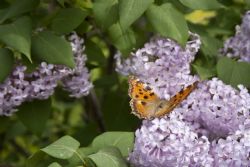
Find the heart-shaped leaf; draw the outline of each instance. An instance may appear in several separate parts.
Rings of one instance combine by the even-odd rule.
[[[89,156],[95,163],[98,167],[127,167],[126,162],[123,158],[120,152],[117,148],[113,147],[108,147],[100,150],[96,153]]]
[[[250,70],[250,63],[242,62],[238,62],[229,58],[225,57],[223,57],[218,61],[217,66],[216,65],[218,77],[226,83],[231,85],[235,87],[239,84],[243,84],[245,86],[249,88],[250,86],[250,74],[249,76]]]
[[[152,4],[148,9],[146,12],[147,17],[150,22],[155,30],[155,31],[159,33],[163,36],[171,38],[175,40],[181,44],[183,46],[184,46],[188,38],[188,29],[187,24],[184,17],[182,13],[181,13],[176,9],[170,3],[166,3],[160,6],[159,6]]]
[[[78,26],[82,23],[88,14],[88,12],[86,11],[84,11],[78,8],[65,8],[67,9],[62,9],[58,12],[56,16],[52,21],[52,29],[60,34],[65,34],[69,33],[75,29]]]
[[[121,27],[125,30],[144,13],[149,6],[153,3],[153,0],[119,0],[119,19]]]
[[[64,136],[62,137],[53,143],[42,149],[41,150],[51,156],[56,158],[63,159],[68,159],[73,156],[74,152],[75,154],[78,148],[79,148],[80,144],[78,141],[73,138],[69,136]]]
[[[37,59],[43,61],[45,61],[52,64],[62,64],[70,67],[74,67],[73,53],[72,50],[70,43],[68,42],[64,39],[58,36],[57,36],[50,32],[46,31],[39,33],[32,38],[32,55]]]
[[[92,145],[94,148],[99,149],[109,146],[114,146],[118,148],[121,152],[123,156],[128,156],[129,152],[131,151],[133,147],[134,137],[134,133],[132,132],[106,132],[98,136],[93,140]]]
[[[28,17],[23,17],[10,24],[0,25],[0,41],[24,54],[31,62],[30,52],[31,44],[31,19]]]

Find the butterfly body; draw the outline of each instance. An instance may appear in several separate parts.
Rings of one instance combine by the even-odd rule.
[[[129,95],[131,98],[130,105],[132,109],[132,113],[139,117],[140,118],[146,119],[150,119],[158,117],[161,117],[169,113],[188,96],[195,88],[198,82],[199,81],[197,81],[183,89],[175,95],[168,100],[161,99],[153,92],[152,88],[135,77],[131,76],[129,80]]]

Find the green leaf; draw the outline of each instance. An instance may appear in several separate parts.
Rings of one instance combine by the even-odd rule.
[[[97,23],[102,29],[106,29],[116,22],[117,22],[119,18],[118,9],[118,0],[96,0],[93,5],[93,10],[95,19]]]
[[[250,4],[250,0],[245,0],[245,2],[248,6],[249,8]]]
[[[89,158],[87,156],[91,154],[95,153],[98,151],[95,148],[91,147],[83,147],[85,148],[81,148],[77,149],[76,153],[69,159],[68,160],[69,164],[71,164],[71,166],[76,166],[80,164],[83,164],[84,167],[87,166],[85,167],[90,167],[94,165],[95,165],[93,161]]]
[[[208,68],[205,68],[207,67],[199,66],[194,64],[192,65],[196,72],[197,74],[198,72],[198,74],[202,80],[208,79],[214,76],[216,76],[216,69],[215,67],[211,68],[212,67]]]
[[[88,14],[88,12],[86,11],[84,11],[78,8],[66,8],[60,10],[52,21],[52,29],[60,34],[66,34],[71,32],[82,23]]]
[[[93,160],[87,157],[85,159],[84,157],[84,162],[83,167],[97,167]]]
[[[134,133],[132,132],[106,132],[98,136],[93,140],[92,145],[94,148],[99,149],[104,148],[108,146],[114,146],[118,148],[121,152],[123,156],[128,156],[129,152],[131,152],[132,148],[133,148],[134,138]]]
[[[79,148],[80,144],[78,141],[73,138],[69,136],[65,136],[63,137],[62,137],[53,143],[42,149],[41,150],[51,156],[60,159],[68,159],[73,156],[74,152],[75,154],[78,148]]]
[[[117,148],[113,147],[109,147],[102,149],[96,153],[89,156],[95,163],[98,167],[127,167],[126,161],[123,158],[120,152]]]
[[[54,162],[52,163],[47,167],[61,167],[61,165],[56,162]]]
[[[8,126],[8,128],[5,135],[5,139],[7,140],[16,139],[17,136],[22,136],[26,133],[24,132],[27,132],[27,128],[23,125],[24,124],[20,122],[22,121],[16,121],[18,122],[13,122],[9,128]]]
[[[124,31],[121,27],[119,23],[117,23],[113,25],[109,28],[109,35],[111,39],[113,45],[115,45],[115,47],[121,51],[124,55],[128,55],[135,45],[136,43],[136,41],[134,33],[131,28]]]
[[[192,9],[200,9],[204,10],[217,9],[223,7],[222,3],[221,5],[217,0],[179,0],[182,4]]]
[[[41,135],[45,127],[47,121],[49,117],[51,110],[51,100],[49,99],[47,100],[42,100],[44,101],[38,100],[37,100],[30,102],[23,103],[19,108],[19,110],[17,113],[18,118],[21,120],[21,121],[29,130],[38,135]]]
[[[31,62],[30,52],[31,44],[31,21],[29,17],[23,17],[10,24],[2,25],[0,25],[0,41],[24,54]]]
[[[87,156],[96,152],[97,150],[97,149],[91,146],[87,147],[82,147],[78,149],[78,152],[82,155],[83,155]]]
[[[218,40],[215,38],[211,37],[207,35],[201,35],[201,40],[202,42],[201,49],[204,54],[208,56],[216,56],[218,53],[219,48],[223,47],[222,46],[222,42]]]
[[[66,6],[65,5],[64,6],[65,0],[57,0],[57,1],[62,7]]]
[[[12,70],[14,62],[14,60],[13,53],[8,49],[4,48],[0,48],[0,68],[1,66],[0,75],[0,83],[4,81],[10,74]]]
[[[121,27],[125,30],[135,21],[141,16],[154,1],[155,0],[119,0],[119,19]]]
[[[222,57],[218,62],[216,67],[217,69],[217,73],[219,78],[227,84],[229,84],[235,87],[237,87],[238,84],[242,84],[247,87],[249,88],[250,86],[250,74],[249,76],[250,70],[250,64],[245,62],[238,62],[229,58],[225,57]]]
[[[8,131],[10,126],[14,124],[13,123],[8,117],[2,117],[4,116],[0,117],[0,133],[2,133],[2,134],[6,131]]]
[[[103,66],[105,66],[106,62],[105,56],[104,55],[100,47],[98,47],[98,45],[92,41],[87,39],[84,44],[85,44],[85,52],[88,58],[88,62],[92,63],[96,65]]]
[[[33,37],[32,40],[32,49],[31,47],[32,55],[36,58],[42,61],[45,61],[52,64],[62,64],[72,68],[73,66],[74,68],[74,63],[72,49],[69,42],[68,42],[62,38],[53,34],[53,33],[46,31],[45,32],[41,32]]]
[[[35,167],[33,166],[38,167],[43,167],[45,166],[44,159],[44,158],[46,155],[44,152],[40,151],[39,151],[35,153],[28,158],[26,162],[26,166],[29,167]],[[41,163],[42,162],[44,163]]]
[[[110,74],[112,75],[103,75],[99,78],[94,81],[95,88],[107,88],[107,89],[117,84],[117,76],[114,74]]]
[[[184,46],[188,38],[188,29],[187,24],[184,17],[182,13],[181,13],[177,10],[170,4],[166,3],[160,6],[152,5],[151,5],[146,12],[147,17],[149,21],[152,25],[155,30],[163,36],[172,38],[178,42],[183,46]]]
[[[0,23],[2,23],[7,19],[20,15],[20,14],[28,12],[34,9],[34,7],[38,5],[39,4],[39,0],[17,0],[13,2],[8,9],[6,9],[4,13],[0,16]],[[19,28],[21,28],[20,26]]]

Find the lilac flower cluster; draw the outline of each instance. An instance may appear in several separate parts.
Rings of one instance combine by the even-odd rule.
[[[199,166],[211,166],[213,162],[213,157],[209,154],[210,144],[207,138],[204,136],[199,137],[192,129],[194,125],[190,126],[183,121],[179,113],[175,112],[167,119],[166,118],[160,119],[157,118],[151,121],[145,120],[142,127],[136,131],[136,138],[133,151],[130,155],[129,160],[131,164],[137,167],[163,167],[192,166],[190,165]]]
[[[9,78],[8,77],[4,83],[0,85],[0,115],[10,115],[13,113],[12,112],[16,111],[15,107],[18,106],[27,98],[29,94],[29,90],[28,85],[29,87],[29,82],[25,80],[25,75],[24,73],[26,69],[26,67],[21,65],[17,65]]]
[[[214,77],[211,81],[204,81],[198,85],[198,87],[180,106],[188,111],[183,113],[187,121],[194,121],[200,123],[202,127],[208,131],[210,138],[225,137],[230,134],[236,131],[243,122],[247,120],[250,116],[250,95],[245,87],[239,85],[237,90],[230,86],[225,84],[221,81]]]
[[[240,26],[236,26],[236,32],[235,36],[232,37],[225,41],[224,46],[220,51],[222,55],[224,55],[228,57],[234,57],[239,58],[240,61],[245,61],[250,62],[250,11],[247,11],[245,15],[242,20],[242,24]]]
[[[239,84],[238,89],[225,84],[216,77],[211,80],[205,81],[201,81],[193,92],[178,106],[167,116],[160,118],[156,118],[153,120],[144,120],[142,126],[136,131],[134,149],[130,154],[128,159],[132,166],[141,167],[152,167],[205,166],[209,167],[214,166],[232,166],[236,167],[245,166],[250,166],[250,96],[246,88]],[[167,99],[180,89],[174,86],[186,85],[195,81],[199,77],[190,75],[190,64],[198,50],[200,45],[199,39],[197,35],[191,34],[191,42],[189,41],[185,49],[183,49],[170,39],[158,38],[153,39],[129,58],[123,61],[119,55],[116,56],[117,62],[117,70],[123,74],[132,74],[151,84],[158,95],[162,98]]]
[[[69,37],[70,42],[71,40],[71,44],[74,54],[74,58],[76,65],[74,69],[69,69],[69,75],[63,78],[63,85],[66,90],[70,92],[71,92],[71,97],[75,97],[78,98],[84,96],[88,94],[93,85],[89,81],[89,75],[88,70],[85,66],[85,61],[87,60],[87,56],[83,54],[84,50],[85,49],[83,45],[84,41],[76,35],[73,35]]]
[[[145,44],[144,48],[140,49],[135,53],[134,53],[127,59],[123,60],[119,53],[115,56],[116,60],[116,70],[121,73],[125,75],[132,74],[138,76],[142,81],[146,81],[152,86],[154,91],[162,98],[168,99],[179,91],[184,87],[188,85],[199,79],[195,76],[190,75],[190,64],[194,59],[195,54],[197,53],[201,43],[199,36],[190,32],[190,39],[184,49],[174,41],[169,39],[159,37],[153,38],[150,42]]]
[[[59,65],[47,64],[46,62],[42,62],[33,73],[25,73],[26,67],[19,63],[15,68],[10,76],[6,79],[4,83],[0,84],[0,115],[8,116],[17,111],[16,107],[20,105],[26,101],[31,101],[34,99],[41,99],[41,100],[49,98],[54,92],[54,90],[58,84],[59,80],[63,83],[63,88],[71,93],[70,96],[79,98],[80,97],[88,94],[89,90],[92,88],[92,84],[89,81],[89,76],[87,68],[85,67],[86,55],[83,54],[84,48],[83,44],[83,40],[74,33],[68,38],[71,43],[74,55],[76,65],[74,69],[71,69],[63,65]]]

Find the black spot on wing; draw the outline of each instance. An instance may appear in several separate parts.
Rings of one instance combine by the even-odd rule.
[[[152,96],[154,95],[154,94],[153,92],[148,95]]]
[[[184,90],[185,89],[181,89],[178,94],[183,94]]]

